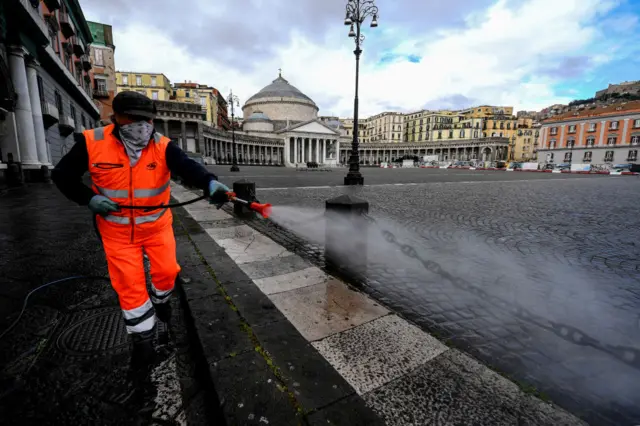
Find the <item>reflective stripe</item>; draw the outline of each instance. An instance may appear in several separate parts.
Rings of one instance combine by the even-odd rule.
[[[118,190],[103,188],[96,185],[95,185],[98,190],[101,194],[110,198],[128,198],[128,190],[124,189],[125,190]]]
[[[126,329],[128,334],[137,333],[141,333],[152,330],[154,328],[156,321],[155,314],[144,321],[136,325],[131,326],[126,324]]]
[[[158,304],[162,304],[168,302],[172,293],[174,289],[162,290],[156,289],[152,282],[151,288],[151,292],[150,296],[153,303]]]
[[[160,142],[162,137],[163,137],[163,135],[157,132],[155,132],[154,135],[154,140],[157,144],[158,143]]]
[[[94,140],[96,141],[100,141],[104,140],[104,127],[102,127],[94,129]]]
[[[127,225],[130,223],[129,217],[127,216],[120,216],[108,215],[103,218],[107,221],[118,224]]]
[[[154,307],[151,302],[148,298],[144,304],[136,308],[125,310],[123,308],[123,315],[125,320],[129,320],[134,319],[141,317]]]
[[[148,189],[135,189],[134,192],[134,198],[144,198],[153,197],[161,194],[168,188],[170,184],[170,180],[169,180],[162,186],[158,188]]]
[[[160,212],[148,215],[135,217],[135,224],[141,224],[146,223],[153,222],[159,219],[167,210],[167,208],[163,208]]]

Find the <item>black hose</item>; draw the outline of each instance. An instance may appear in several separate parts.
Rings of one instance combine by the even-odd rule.
[[[126,209],[141,209],[147,211],[155,210],[162,208],[175,208],[194,203],[201,200],[208,198],[207,194],[197,198],[184,202],[174,204],[170,204],[153,206],[141,206],[121,205],[117,205],[121,208]]]

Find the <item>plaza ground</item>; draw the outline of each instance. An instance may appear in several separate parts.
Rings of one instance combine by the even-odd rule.
[[[370,202],[370,213],[380,229],[391,230],[400,242],[411,246],[421,257],[438,263],[447,273],[468,283],[455,285],[412,259],[407,259],[393,247],[383,248],[387,242],[372,232],[369,257],[367,292],[387,306],[449,344],[456,346],[595,425],[637,424],[640,420],[640,323],[638,315],[640,311],[640,220],[637,214],[640,180],[633,176],[607,176],[426,169],[362,169],[366,185],[357,189],[340,186],[347,169],[336,169],[330,172],[305,172],[282,168],[242,167],[240,173],[231,174],[226,167],[211,167],[227,185],[240,178],[256,182],[259,201],[300,208],[299,218],[309,218],[306,228],[323,213],[325,200],[348,192]],[[266,226],[264,233],[299,254],[317,262],[322,261],[318,248],[324,241],[293,244],[318,234],[294,223],[292,235],[283,236],[282,230]]]

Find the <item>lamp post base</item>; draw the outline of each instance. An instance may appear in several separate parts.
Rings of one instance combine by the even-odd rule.
[[[357,172],[350,172],[345,176],[344,181],[344,185],[348,186],[349,185],[363,185],[364,183],[364,178],[359,171]]]
[[[239,172],[240,170],[238,166],[236,165],[232,165],[232,167],[230,169],[231,172]]]

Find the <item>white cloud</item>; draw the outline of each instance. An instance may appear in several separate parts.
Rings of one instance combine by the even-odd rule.
[[[597,25],[600,16],[613,8],[618,2],[598,0],[523,0],[516,6],[505,0],[500,0],[484,12],[468,14],[465,27],[398,41],[394,53],[419,55],[421,63],[399,60],[380,66],[369,53],[366,41],[361,61],[360,88],[360,112],[362,116],[373,115],[393,105],[408,111],[419,109],[427,102],[459,95],[488,104],[512,105],[517,109],[541,109],[551,104],[569,102],[569,98],[557,96],[551,88],[562,79],[549,70],[558,67],[564,58],[585,55],[592,59],[591,66],[605,63],[613,58]],[[226,94],[231,86],[242,102],[276,77],[278,68],[282,67],[285,78],[319,103],[320,113],[350,116],[353,110],[355,67],[352,40],[346,37],[347,27],[336,25],[320,44],[311,42],[300,31],[292,30],[289,45],[276,49],[274,56],[261,63],[257,71],[244,74],[234,71],[215,57],[220,41],[211,40],[211,55],[195,57],[176,40],[171,40],[151,23],[138,23],[122,28],[114,27],[116,50],[116,68],[129,70],[163,72],[174,82],[188,80],[213,85]],[[378,33],[386,37],[403,32],[394,27]],[[375,43],[375,30],[367,27],[366,33]],[[288,31],[286,22],[278,22],[284,31]],[[631,20],[624,20],[625,25],[631,25]],[[385,23],[382,17],[380,23],[382,29]]]

